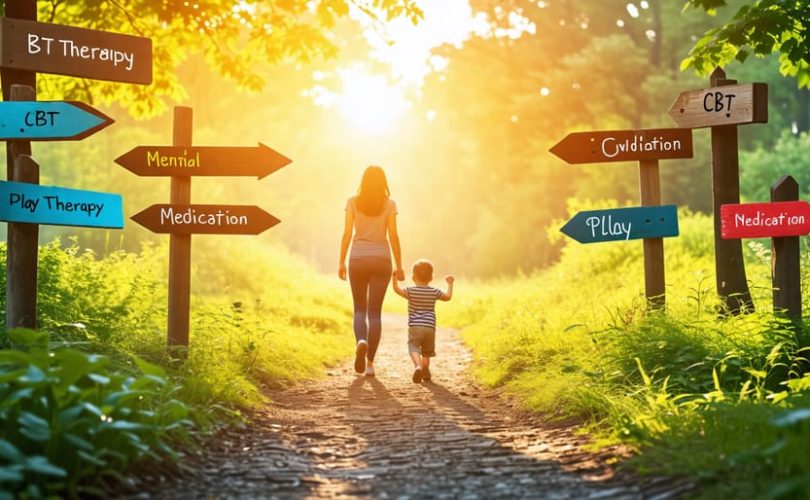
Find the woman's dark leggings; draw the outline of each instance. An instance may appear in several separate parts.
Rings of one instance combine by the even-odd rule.
[[[349,259],[349,278],[352,291],[354,307],[354,329],[356,341],[365,340],[369,343],[367,355],[368,360],[373,361],[380,341],[381,333],[381,312],[383,300],[391,278],[392,266],[390,258],[372,257]]]

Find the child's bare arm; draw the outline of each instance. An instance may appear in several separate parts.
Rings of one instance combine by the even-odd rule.
[[[451,275],[445,278],[448,285],[447,290],[443,292],[443,294],[440,300],[447,301],[451,300],[453,295],[454,282],[455,278]]]
[[[393,274],[392,279],[393,288],[396,294],[406,299],[408,298],[407,293],[400,287],[399,282],[397,278],[397,274],[396,270]]]

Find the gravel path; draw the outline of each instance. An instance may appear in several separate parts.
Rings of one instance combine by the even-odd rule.
[[[384,317],[383,338],[376,361],[377,378],[354,375],[351,362],[330,371],[328,377],[271,394],[274,403],[258,413],[250,429],[222,432],[207,448],[186,476],[153,486],[152,498],[328,498],[343,497],[386,498],[576,498],[673,498],[683,492],[671,481],[646,480],[636,485],[631,477],[616,478],[608,464],[612,453],[590,454],[579,449],[586,439],[574,435],[573,428],[552,428],[514,407],[507,399],[476,387],[467,372],[472,357],[454,330],[442,329],[437,333],[437,358],[433,358],[433,383],[413,384],[406,345],[407,333],[403,316]]]

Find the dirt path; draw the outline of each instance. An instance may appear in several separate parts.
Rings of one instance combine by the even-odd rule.
[[[348,496],[383,498],[631,498],[644,497],[671,498],[679,492],[669,484],[639,486],[613,478],[604,454],[597,457],[578,450],[583,438],[574,437],[571,429],[550,429],[531,416],[513,409],[507,401],[494,393],[478,390],[466,372],[472,358],[453,330],[439,330],[432,383],[420,385],[411,383],[411,366],[406,353],[406,329],[401,316],[389,316],[384,319],[383,336],[376,363],[377,378],[355,376],[350,362],[332,370],[324,380],[306,383],[271,395],[275,403],[259,414],[251,429],[220,434],[190,475],[156,490],[156,498],[330,498]]]

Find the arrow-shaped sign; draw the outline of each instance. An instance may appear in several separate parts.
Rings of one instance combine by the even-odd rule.
[[[674,204],[663,206],[650,206],[597,210],[579,212],[561,228],[561,232],[581,243],[592,243],[623,240],[668,237],[678,236],[679,232],[678,225],[677,208]]]
[[[800,236],[810,234],[810,205],[805,201],[788,201],[782,202],[739,204],[731,204],[721,205],[721,234],[723,239],[760,238],[768,237],[772,238],[781,237]]]
[[[569,134],[561,141],[553,146],[550,151],[569,164],[651,160],[685,158],[691,158],[693,154],[691,130],[671,128],[672,129],[654,129],[578,132]]]
[[[75,140],[83,139],[112,124],[114,120],[90,106],[80,102],[72,101],[2,101],[0,105],[0,140],[22,139],[32,141]]]
[[[766,83],[751,83],[746,84],[723,86],[682,92],[670,108],[669,114],[679,127],[686,128],[694,128],[755,123],[768,123],[768,89]]]
[[[8,222],[40,224],[49,225],[89,227],[123,229],[123,216],[122,199],[121,195],[24,183],[0,181],[0,220]]]
[[[259,143],[258,147],[188,147],[166,146],[138,146],[115,160],[115,162],[139,176],[255,176],[261,179],[292,162],[293,161],[264,144]]]
[[[181,205],[155,204],[130,218],[134,221],[155,233],[182,234],[233,234],[256,235],[261,233],[279,223],[278,219],[256,206],[232,205]]]

